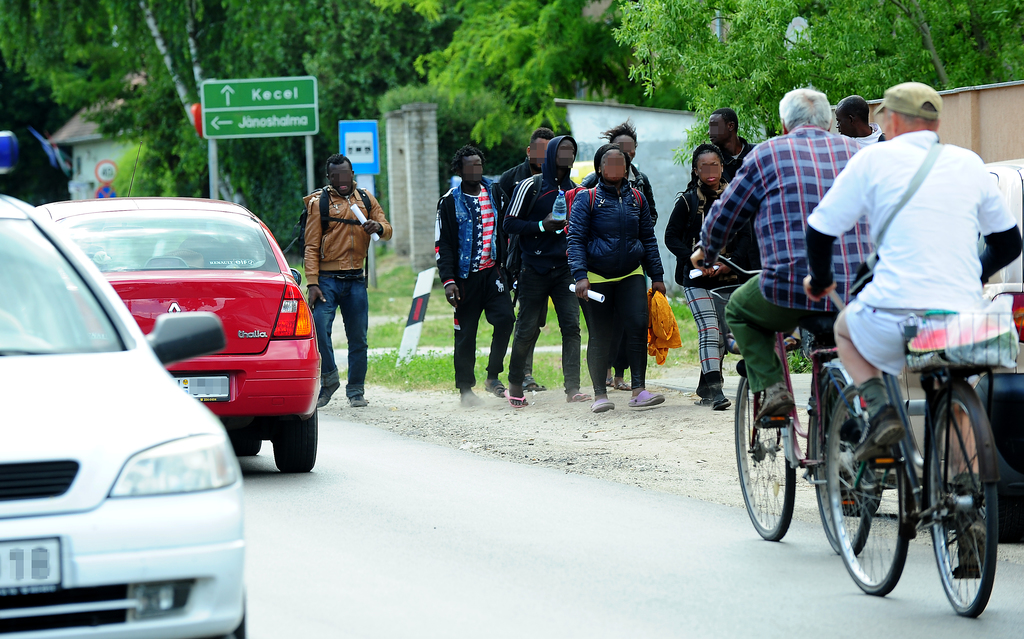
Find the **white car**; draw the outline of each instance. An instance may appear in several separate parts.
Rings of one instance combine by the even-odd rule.
[[[244,551],[241,471],[222,425],[206,408],[180,390],[164,368],[166,363],[211,352],[224,346],[221,322],[208,312],[162,315],[148,340],[106,280],[70,241],[62,240],[49,223],[11,198],[0,196],[0,637],[48,637],[133,638],[244,637]]]

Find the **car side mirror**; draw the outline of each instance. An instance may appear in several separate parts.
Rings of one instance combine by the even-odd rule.
[[[290,268],[291,274],[297,285],[301,286],[302,282],[302,277],[300,271],[294,268]]]
[[[148,342],[162,364],[166,365],[199,356],[216,353],[224,349],[226,345],[226,339],[221,321],[218,316],[210,312],[185,312],[181,313],[168,313],[158,316],[153,330],[147,337]]]

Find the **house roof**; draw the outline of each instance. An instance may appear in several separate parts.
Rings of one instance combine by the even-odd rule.
[[[51,137],[51,142],[62,145],[71,145],[83,142],[100,140],[104,138],[99,132],[99,128],[98,124],[85,118],[89,108],[84,108],[79,111],[55,133]]]

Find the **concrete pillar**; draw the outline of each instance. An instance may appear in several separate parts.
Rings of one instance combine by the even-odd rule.
[[[388,174],[388,190],[390,218],[394,231],[391,243],[398,255],[406,259],[410,254],[410,233],[411,226],[407,193],[406,160],[407,152],[405,123],[402,111],[397,110],[385,114],[387,166]]]
[[[414,270],[419,271],[434,266],[434,233],[437,202],[440,196],[438,166],[437,105],[430,103],[414,103],[401,106],[405,127],[406,151],[405,156],[409,233],[410,261]]]

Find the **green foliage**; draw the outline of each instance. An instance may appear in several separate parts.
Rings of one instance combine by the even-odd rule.
[[[668,89],[690,96],[690,108],[705,115],[724,105],[738,109],[745,136],[756,140],[780,130],[777,103],[789,89],[811,85],[825,92],[834,103],[850,93],[876,99],[891,85],[910,80],[925,82],[941,89],[1018,79],[1024,70],[1024,6],[1014,0],[791,0],[726,0],[710,3],[700,0],[641,0],[622,7],[622,24],[615,34],[620,43],[632,47],[637,58],[630,75],[652,92]],[[725,41],[721,43],[711,28],[719,11],[725,22]],[[804,31],[789,30],[798,15],[809,23]],[[936,50],[934,57],[928,49],[925,28],[930,32]]]
[[[812,373],[812,361],[806,358],[800,350],[796,350],[787,352],[787,358],[789,369],[791,374]]]
[[[44,85],[33,80],[24,73],[8,68],[0,54],[0,130],[11,130],[18,138],[20,160],[13,172],[0,176],[0,193],[8,194],[36,205],[51,201],[68,199],[67,178],[60,169],[52,167],[40,144],[29,132],[27,127],[31,126],[41,133],[54,132],[73,114],[72,110],[52,102]]]
[[[495,93],[480,91],[465,91],[449,92],[430,85],[408,85],[387,91],[379,100],[379,111],[384,113],[398,109],[404,104],[423,102],[438,104],[437,120],[439,177],[442,193],[448,190],[447,184],[451,175],[449,168],[451,159],[458,148],[470,143],[480,146],[486,155],[485,174],[495,175],[522,162],[532,129],[524,117],[515,114],[507,104]],[[488,138],[474,133],[476,124],[492,113],[504,113],[502,128],[494,131]],[[382,120],[381,125],[383,132],[385,124]]]
[[[484,91],[497,93],[512,109],[488,112],[474,122],[473,138],[493,144],[511,125],[515,113],[527,116],[530,128],[553,122],[556,129],[564,126],[564,111],[554,106],[555,97],[615,98],[620,101],[649,106],[678,106],[675,96],[668,91],[656,97],[647,95],[627,78],[632,57],[629,48],[616,42],[612,33],[624,2],[615,0],[599,15],[584,15],[602,4],[588,0],[520,0],[498,3],[487,0],[463,0],[455,6],[461,21],[448,46],[418,58],[417,67],[427,73],[431,84],[451,93]],[[424,15],[433,16],[444,6],[440,0],[374,0],[378,5],[390,8],[411,6]]]
[[[131,144],[143,143],[133,195],[208,196],[207,143],[196,135],[181,101],[198,102],[198,78],[262,77],[310,74],[319,78],[321,131],[315,140],[316,182],[323,183],[322,160],[338,150],[338,119],[372,119],[378,117],[376,100],[390,88],[426,81],[414,68],[416,58],[447,45],[459,19],[440,10],[429,20],[409,8],[384,12],[368,0],[316,0],[312,2],[254,3],[237,0],[180,0],[146,3],[166,43],[177,84],[172,79],[137,0],[98,0],[88,3],[66,3],[59,0],[0,0],[0,52],[17,72],[23,71],[41,88],[35,105],[56,101],[64,119],[81,107],[105,105],[95,116],[103,133]],[[306,190],[304,145],[301,138],[264,138],[251,140],[224,140],[218,144],[222,175],[230,176],[230,185],[286,244]],[[54,131],[62,122],[43,127]]]

